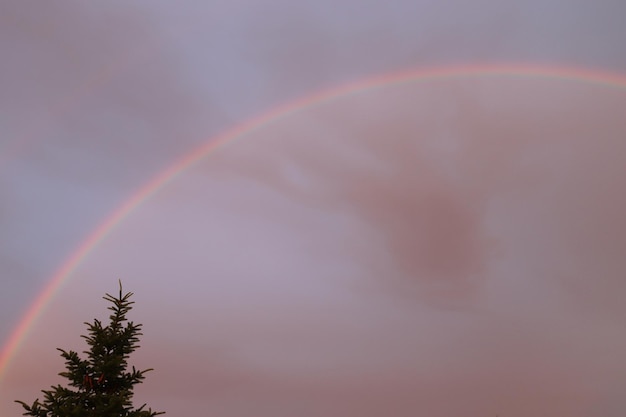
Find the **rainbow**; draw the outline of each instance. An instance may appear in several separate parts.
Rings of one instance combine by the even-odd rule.
[[[460,66],[398,72],[372,77],[313,94],[278,107],[242,123],[219,135],[175,162],[141,188],[130,198],[105,219],[85,240],[54,274],[43,290],[36,298],[14,330],[0,353],[0,383],[13,358],[27,337],[30,328],[42,313],[49,302],[68,280],[87,255],[102,241],[136,208],[186,170],[223,145],[301,110],[346,95],[356,93],[363,90],[401,83],[456,77],[475,77],[496,76],[549,78],[590,83],[615,88],[626,89],[626,75],[598,70],[582,69],[566,67],[548,67],[524,65],[495,64],[487,65]]]

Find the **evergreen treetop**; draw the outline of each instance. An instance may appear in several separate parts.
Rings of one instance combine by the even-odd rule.
[[[128,357],[139,347],[138,343],[142,325],[127,320],[126,315],[132,308],[134,302],[130,301],[131,291],[123,295],[121,280],[119,286],[119,295],[115,297],[107,293],[103,298],[113,304],[107,308],[111,311],[108,325],[104,326],[101,321],[94,319],[93,323],[84,322],[88,327],[88,335],[82,335],[90,349],[82,352],[87,355],[86,359],[81,359],[77,352],[58,349],[65,360],[66,371],[58,374],[67,379],[69,387],[52,386],[50,390],[42,390],[44,397],[43,403],[37,399],[30,405],[18,400],[26,411],[23,415],[37,417],[153,417],[164,412],[154,412],[149,408],[145,410],[146,403],[135,410],[132,403],[134,385],[143,382],[145,373],[153,369],[136,370],[134,366],[128,369]]]

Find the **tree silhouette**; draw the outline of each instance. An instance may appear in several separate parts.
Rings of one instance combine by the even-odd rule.
[[[103,298],[113,304],[107,308],[112,311],[108,325],[103,327],[101,321],[94,319],[93,323],[84,322],[88,327],[88,335],[82,335],[90,348],[85,352],[87,359],[81,359],[78,353],[57,348],[65,359],[66,371],[58,374],[68,380],[69,387],[52,386],[50,390],[42,390],[44,397],[43,403],[37,399],[30,405],[18,400],[26,411],[23,415],[38,417],[153,417],[164,412],[153,412],[150,408],[144,410],[146,403],[134,410],[132,403],[134,385],[143,382],[145,373],[153,369],[136,370],[134,366],[129,371],[127,362],[130,354],[137,349],[142,325],[127,321],[126,315],[132,308],[133,301],[128,301],[133,294],[129,292],[123,295],[121,280],[119,286],[119,296],[115,297],[107,293]]]

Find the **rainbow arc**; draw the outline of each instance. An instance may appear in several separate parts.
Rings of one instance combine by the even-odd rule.
[[[11,361],[27,338],[29,331],[51,300],[67,282],[82,261],[139,206],[182,173],[221,147],[303,109],[322,104],[332,99],[370,89],[396,84],[412,82],[426,82],[436,79],[463,77],[496,77],[501,76],[526,78],[531,77],[589,83],[612,88],[626,89],[626,75],[596,70],[561,67],[550,67],[523,65],[473,65],[398,72],[369,78],[313,94],[278,107],[244,122],[209,140],[203,145],[176,161],[141,188],[103,221],[63,263],[50,279],[23,316],[3,347],[0,356],[0,382],[6,373]]]

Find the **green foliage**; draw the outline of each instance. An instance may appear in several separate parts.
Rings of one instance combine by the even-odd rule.
[[[92,323],[84,322],[88,327],[88,335],[83,337],[89,346],[89,350],[83,352],[88,356],[82,360],[76,352],[58,349],[65,360],[66,371],[58,374],[67,379],[70,388],[59,385],[52,386],[50,390],[42,390],[44,397],[43,403],[36,399],[31,406],[22,401],[16,401],[22,405],[26,411],[23,415],[37,417],[153,417],[164,412],[153,412],[150,408],[144,410],[146,403],[135,410],[132,405],[133,387],[144,381],[144,374],[153,369],[137,370],[133,367],[128,370],[128,359],[130,354],[137,349],[142,325],[127,321],[126,315],[132,308],[133,301],[129,301],[133,293],[122,294],[122,285],[120,281],[118,298],[107,294],[103,298],[113,304],[107,308],[112,311],[108,325],[103,327],[102,323],[96,319]]]

